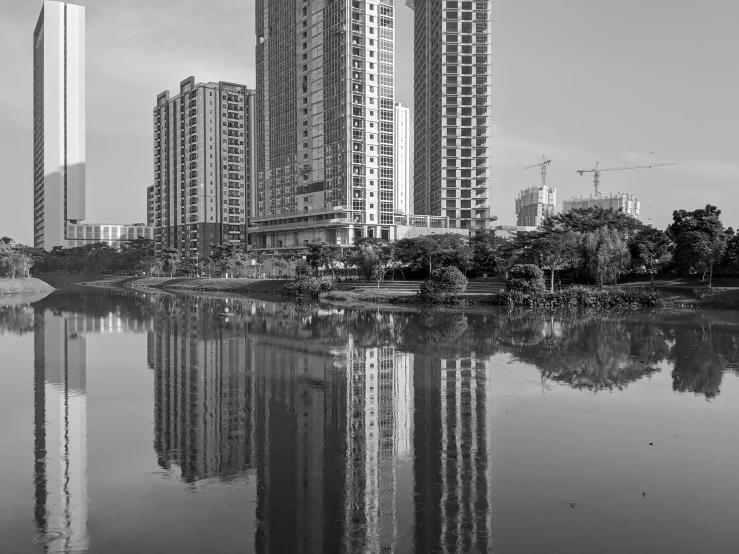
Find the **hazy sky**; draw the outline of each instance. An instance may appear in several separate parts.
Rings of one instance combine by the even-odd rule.
[[[576,175],[575,169],[589,168],[597,161],[614,164],[678,161],[677,167],[603,173],[602,191],[636,193],[642,201],[642,220],[647,221],[651,204],[652,223],[662,228],[670,221],[672,209],[696,209],[710,202],[722,208],[724,224],[739,227],[739,163],[737,153],[739,78],[735,69],[739,45],[739,2],[732,0],[493,0],[493,209],[502,224],[515,224],[514,197],[521,188],[541,182],[536,169],[522,170],[545,154],[553,160],[547,181],[557,188],[559,208],[564,198],[592,194],[592,174]],[[176,93],[180,81],[192,74],[198,81],[223,80],[254,86],[253,0],[81,0],[87,8],[87,221],[124,223],[146,221],[145,188],[152,183],[152,110],[157,94],[166,89]],[[0,234],[32,243],[32,36],[42,3],[34,0],[0,0],[0,165],[1,171]],[[412,11],[398,0],[396,58],[397,100],[412,107]]]

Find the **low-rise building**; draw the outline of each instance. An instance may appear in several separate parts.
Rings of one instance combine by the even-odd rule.
[[[385,239],[391,241],[435,234],[451,233],[469,236],[469,229],[449,228],[449,218],[432,216],[396,214],[393,219],[393,223],[384,225],[370,224],[351,220],[349,214],[352,212],[345,207],[337,207],[306,211],[304,214],[279,214],[274,216],[260,218],[259,223],[249,226],[249,233],[253,254],[260,256],[280,256],[304,251],[311,242],[318,240],[347,249],[352,247],[355,239],[366,237]],[[311,202],[305,199],[305,195],[299,195],[301,204]],[[318,205],[322,205],[322,200],[318,199]]]
[[[638,217],[640,213],[640,203],[637,196],[631,194],[618,192],[615,194],[612,193],[607,196],[596,197],[592,195],[588,198],[581,197],[563,201],[563,213],[568,213],[575,209],[583,209],[596,207],[600,207],[604,209],[611,209],[615,211],[621,211],[634,217]]]
[[[494,227],[494,231],[496,236],[503,238],[515,238],[519,233],[536,231],[538,227],[534,226],[517,226],[503,225],[499,225]]]
[[[154,240],[154,228],[143,223],[131,224],[80,223],[68,223],[66,229],[66,238],[64,246],[68,248],[78,247],[89,244],[102,242],[112,247],[119,248],[124,242],[139,239]]]

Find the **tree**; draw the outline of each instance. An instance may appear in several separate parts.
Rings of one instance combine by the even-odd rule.
[[[508,260],[510,260],[513,254],[511,247],[512,241],[497,236],[493,233],[477,233],[471,237],[470,241],[473,253],[472,263],[475,270],[478,274],[488,273],[495,274],[505,273],[508,268]]]
[[[574,209],[567,213],[559,213],[549,217],[543,222],[542,227],[543,231],[550,231],[556,229],[574,231],[580,233],[594,232],[604,227],[614,230],[623,236],[634,234],[642,228],[643,224],[637,219],[621,211],[615,211],[611,209],[604,209],[599,207]]]
[[[154,256],[154,242],[150,239],[139,238],[132,240],[123,242],[117,257],[117,269],[131,271],[138,269],[143,265],[143,261],[148,258]]]
[[[394,250],[393,245],[386,240],[382,239],[364,237],[356,240],[351,250],[349,259],[350,263],[354,263],[364,275],[367,280],[376,280],[378,289],[394,259]]]
[[[450,233],[431,235],[414,238],[401,239],[396,246],[396,256],[399,262],[409,267],[413,270],[428,270],[429,276],[437,266],[453,266],[465,272],[472,268],[473,260],[473,251],[468,241],[463,236]]]
[[[666,233],[651,226],[645,226],[631,239],[630,244],[631,254],[635,264],[640,266],[644,266],[650,275],[650,285],[653,285],[654,273],[667,266],[672,261],[672,254],[673,244]]]
[[[673,210],[673,223],[668,226],[666,230],[667,235],[675,242],[674,259],[677,267],[682,273],[687,274],[697,271],[700,266],[704,265],[705,261],[702,256],[713,247],[717,247],[721,239],[717,237],[724,234],[723,225],[720,219],[721,211],[715,206],[707,204],[705,208],[691,211],[681,210]],[[703,248],[695,249],[695,241],[698,236],[692,233],[698,233],[706,236],[698,238]]]
[[[335,280],[335,268],[340,252],[340,247],[323,242],[324,241],[316,240],[308,245],[308,253],[305,259],[315,271],[317,276],[320,274],[322,279],[323,271],[330,270],[332,275],[332,280]]]
[[[238,267],[244,266],[249,258],[240,244],[232,243],[226,244],[215,244],[211,245],[213,250],[210,259],[220,267],[222,272],[234,273]]]
[[[596,231],[584,233],[581,240],[584,268],[589,277],[600,286],[607,284],[616,284],[619,277],[627,271],[631,261],[630,253],[626,242],[615,229],[602,227]]]
[[[739,274],[739,234],[733,232],[733,229],[729,228],[732,232],[726,232],[726,246],[721,263],[721,268],[722,272],[730,274]]]
[[[726,247],[727,237],[724,233],[711,234],[698,231],[687,231],[684,237],[689,246],[686,251],[690,257],[698,263],[703,265],[704,271],[701,281],[705,279],[705,274],[709,273],[709,281],[708,286],[712,287],[712,279],[714,266],[723,256]]]
[[[7,243],[4,236],[0,241],[0,274],[13,279],[30,277],[30,269],[33,264],[33,258],[23,250],[23,248],[13,244],[9,240]]]
[[[565,230],[557,228],[546,231],[538,231],[522,234],[521,238],[517,237],[516,242],[519,248],[526,250],[528,257],[537,261],[542,266],[550,269],[550,290],[554,292],[555,271],[575,265],[580,260],[580,234],[571,230]]]
[[[161,255],[161,259],[165,267],[169,269],[170,273],[170,277],[172,277],[174,272],[182,263],[182,259],[179,250],[171,247],[167,247],[162,250]]]

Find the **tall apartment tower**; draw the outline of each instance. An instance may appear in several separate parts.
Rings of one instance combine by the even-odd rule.
[[[193,76],[180,82],[180,93],[172,98],[167,90],[158,95],[153,114],[154,138],[154,224],[155,249],[158,253],[164,248],[176,248],[186,260],[203,259],[211,254],[211,244],[234,243],[246,245],[253,163],[253,93],[243,85],[224,82],[196,83]]]
[[[257,67],[256,138],[258,144],[255,207],[256,226],[278,225],[288,214],[305,213],[303,228],[326,228],[326,220],[342,209],[343,228],[321,231],[321,238],[341,245],[366,230],[368,225],[392,224],[396,201],[395,194],[393,149],[394,131],[394,0],[337,0],[333,1],[281,0],[256,0]],[[291,241],[303,242],[296,232]]]
[[[522,190],[515,200],[515,207],[518,226],[528,226],[539,227],[547,217],[554,215],[556,208],[556,188],[549,187],[548,185],[544,185],[537,187],[533,186]]]
[[[85,8],[64,2],[44,1],[34,34],[33,98],[34,106],[34,246],[50,250],[56,246],[64,246],[66,222],[77,223],[85,217]]]
[[[395,139],[394,143],[395,151],[395,167],[397,211],[406,214],[413,214],[413,201],[411,171],[411,129],[410,110],[398,103],[395,108]]]
[[[456,0],[406,0],[406,4],[414,10],[414,198],[415,214],[448,216],[452,227],[476,229],[489,228],[494,217],[491,213],[491,87],[491,0],[462,1]]]

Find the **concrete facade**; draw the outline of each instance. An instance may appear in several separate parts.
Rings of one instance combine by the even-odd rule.
[[[411,144],[411,127],[410,110],[399,103],[395,107],[395,135],[394,144],[396,189],[395,194],[397,199],[396,210],[403,214],[413,214],[413,202],[411,164],[412,155]]]
[[[434,0],[405,0],[414,13],[414,213],[449,217],[451,227],[474,229],[488,229],[495,218],[491,213],[492,116],[490,107],[492,100],[491,78],[492,4],[488,2],[465,2]]]
[[[147,189],[147,225],[153,227],[155,219],[155,204],[154,200],[155,196],[154,191],[154,185],[150,185]]]
[[[295,213],[309,214],[306,227],[323,220],[317,215],[341,209],[344,218],[357,225],[392,225],[396,206],[394,167],[394,68],[395,8],[390,0],[315,2],[307,3],[297,0],[257,0],[256,4],[257,66],[256,137],[258,147],[254,226],[268,226],[274,218],[283,218]],[[302,203],[303,191],[307,188],[313,195],[312,202]]]
[[[62,2],[45,1],[34,32],[34,59],[33,78],[34,100],[34,246],[48,250],[64,244],[64,235],[67,222],[76,222],[85,218],[85,167],[86,161],[85,122],[85,7]]]
[[[153,225],[155,229],[155,249],[158,253],[164,248],[177,248],[185,260],[207,257],[211,252],[210,244],[233,243],[246,245],[250,198],[250,185],[253,181],[253,92],[243,85],[225,82],[197,83],[193,76],[181,81],[179,94],[171,98],[168,90],[159,94],[153,111],[154,153]]]
[[[547,185],[536,187],[530,187],[522,190],[517,197],[515,201],[515,208],[517,216],[517,225],[538,227],[542,224],[543,220],[552,215],[556,212],[556,189]]]
[[[597,197],[592,195],[588,198],[581,197],[564,200],[563,205],[563,213],[568,213],[574,209],[582,209],[596,207],[600,207],[604,209],[611,209],[615,211],[621,211],[634,217],[638,217],[640,213],[640,202],[636,196],[632,194],[618,192],[615,194],[612,193],[607,196]]]
[[[78,247],[89,244],[102,242],[112,247],[119,248],[123,242],[141,239],[154,240],[154,228],[150,226],[141,224],[72,223],[68,223],[66,227],[66,238],[62,246],[69,248]]]

